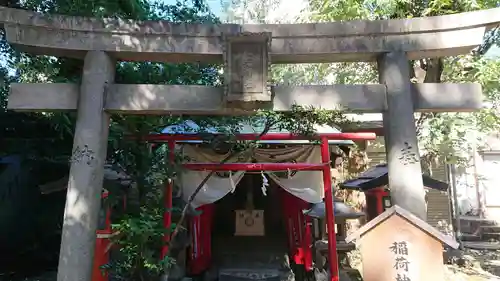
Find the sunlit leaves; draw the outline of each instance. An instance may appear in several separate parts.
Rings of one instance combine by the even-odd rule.
[[[127,192],[129,197],[127,212],[120,217],[115,227],[123,236],[115,237],[114,242],[120,244],[123,254],[107,267],[120,277],[137,280],[149,279],[158,275],[162,271],[165,260],[161,260],[159,255],[164,231],[162,217],[164,210],[162,200],[165,183],[175,176],[177,166],[168,164],[165,158],[166,150],[164,146],[156,150],[145,144],[125,140],[125,135],[143,135],[159,131],[166,126],[179,122],[181,118],[168,116],[127,116],[113,115],[111,121],[109,141],[110,145],[108,160],[127,173],[134,183]],[[168,6],[162,1],[128,0],[27,0],[16,3],[26,9],[43,13],[50,18],[54,14],[142,20],[166,20],[174,22],[217,22],[203,1],[178,1]],[[0,105],[4,106],[9,83],[16,81],[30,83],[72,82],[77,84],[81,78],[83,61],[81,60],[32,55],[19,52],[9,46],[2,34],[1,46],[5,67],[0,69],[0,74],[3,78]],[[115,81],[119,83],[218,85],[220,78],[215,66],[203,64],[179,64],[118,62]],[[71,144],[75,120],[74,114],[52,113],[44,113],[39,116],[48,120],[60,135]],[[58,159],[71,152],[60,147],[53,147],[51,158]],[[10,151],[24,151],[18,147]]]
[[[426,114],[423,120],[423,127],[419,132],[420,144],[422,152],[435,158],[445,156],[449,159],[459,160],[463,153],[469,150],[474,145],[481,144],[481,140],[489,133],[499,130],[500,124],[499,111],[500,99],[499,88],[500,64],[498,60],[490,60],[470,55],[444,59],[444,69],[440,78],[444,82],[476,82],[481,83],[485,97],[485,109],[472,113],[450,113]],[[415,1],[403,0],[392,1],[382,0],[352,0],[346,1],[310,0],[311,20],[320,22],[359,19],[377,19],[408,18],[426,16],[432,16],[499,7],[500,1],[448,0]],[[335,73],[335,82],[346,83],[368,83],[376,81],[376,73],[372,65],[336,64],[337,68],[330,66],[322,69],[331,69],[336,71],[322,71],[323,76],[319,76],[324,79],[328,72]],[[484,54],[491,44],[498,42],[497,32],[488,33],[484,46],[480,47],[477,54]]]
[[[432,117],[426,120],[426,132],[422,136],[422,140],[421,144],[426,152],[453,158],[457,161],[461,160],[458,156],[465,157],[465,153],[470,150],[474,146],[482,146],[487,135],[500,130],[500,119],[499,115],[500,97],[500,83],[497,78],[500,73],[500,61],[483,58],[476,58],[472,56],[461,56],[459,57],[447,60],[446,67],[443,73],[443,80],[446,82],[476,82],[481,84],[483,88],[484,100],[485,108],[476,112],[468,113],[441,113],[436,117]]]

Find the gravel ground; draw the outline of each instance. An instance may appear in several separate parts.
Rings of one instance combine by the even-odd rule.
[[[460,252],[461,257],[457,259],[452,263],[445,266],[446,281],[477,281],[496,280],[500,281],[500,251],[482,250],[484,251],[467,249],[464,251]]]

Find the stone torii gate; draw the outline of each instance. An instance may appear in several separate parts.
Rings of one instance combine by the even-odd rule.
[[[222,115],[249,114],[254,108],[265,108],[278,111],[289,111],[294,105],[309,106],[331,110],[341,106],[359,112],[383,112],[391,191],[394,203],[425,219],[425,203],[413,113],[431,111],[470,111],[482,108],[481,87],[477,84],[411,84],[407,60],[434,57],[453,56],[469,52],[473,48],[481,44],[485,31],[500,22],[500,9],[495,9],[435,17],[394,20],[338,22],[334,23],[259,25],[213,24],[175,24],[163,21],[150,21],[146,22],[88,18],[52,15],[48,17],[23,10],[0,8],[0,21],[4,26],[8,41],[19,50],[35,54],[85,59],[81,84],[12,84],[7,109],[23,111],[77,110],[78,114],[71,164],[57,281],[90,281],[102,181],[110,114],[177,114]],[[188,85],[138,85],[113,83],[116,61],[201,62],[224,63],[225,79],[223,88]],[[342,61],[378,61],[380,84],[360,85],[293,86],[272,86],[268,84],[268,68],[271,63],[312,63]]]

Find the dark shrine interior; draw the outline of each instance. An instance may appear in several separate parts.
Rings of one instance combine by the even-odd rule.
[[[281,202],[279,192],[283,192],[279,186],[268,177],[269,183],[266,194],[264,195],[261,188],[262,184],[262,178],[261,174],[256,174],[246,173],[236,187],[235,191],[227,195],[215,203],[216,207],[213,221],[212,234],[212,241],[214,254],[222,252],[248,251],[254,252],[272,248],[277,249],[286,249],[286,234],[284,222],[282,216]],[[246,210],[249,193],[252,192],[253,210],[264,210],[264,220],[265,236],[235,236],[236,224],[236,218],[235,210]]]

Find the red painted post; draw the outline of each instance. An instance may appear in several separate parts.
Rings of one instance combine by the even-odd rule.
[[[335,226],[335,221],[333,205],[333,195],[330,163],[330,152],[327,137],[321,137],[321,153],[322,163],[326,165],[324,165],[323,174],[325,201],[326,221],[328,232],[328,246],[329,258],[328,256],[330,271],[330,281],[339,281],[339,270],[338,263],[336,239]]]
[[[109,253],[110,252],[106,251],[110,243],[109,239],[111,235],[110,233],[104,233],[107,231],[96,231],[96,241],[95,248],[94,261],[92,277],[92,281],[108,281],[108,274],[107,270],[100,269],[102,268],[100,267],[109,263]]]
[[[375,190],[375,192],[377,200],[377,216],[383,213],[384,212],[383,199],[384,194],[383,190],[382,190],[378,188],[378,189]]]
[[[111,226],[111,212],[109,207],[107,206],[105,216],[105,228],[100,230],[96,230],[96,242],[95,247],[93,268],[92,277],[92,281],[108,281],[108,272],[105,270],[101,270],[101,266],[109,263],[109,253],[107,250],[110,242],[109,239],[111,235],[112,231]],[[101,198],[107,198],[109,194],[107,191],[101,194]]]
[[[174,180],[170,179],[165,188],[164,200],[164,204],[165,208],[163,218],[163,224],[165,229],[170,228],[171,224],[171,217],[172,201],[173,181]],[[164,244],[162,248],[161,256],[163,260],[168,253],[168,244],[170,241],[170,233],[165,233],[163,237]],[[168,158],[171,164],[175,159],[175,141],[171,140],[168,143]]]
[[[312,224],[312,218],[308,216],[304,216],[305,221],[304,238],[304,249],[303,253],[304,263],[305,270],[308,272],[313,270],[313,260],[311,248],[312,246],[312,230],[311,232]]]

